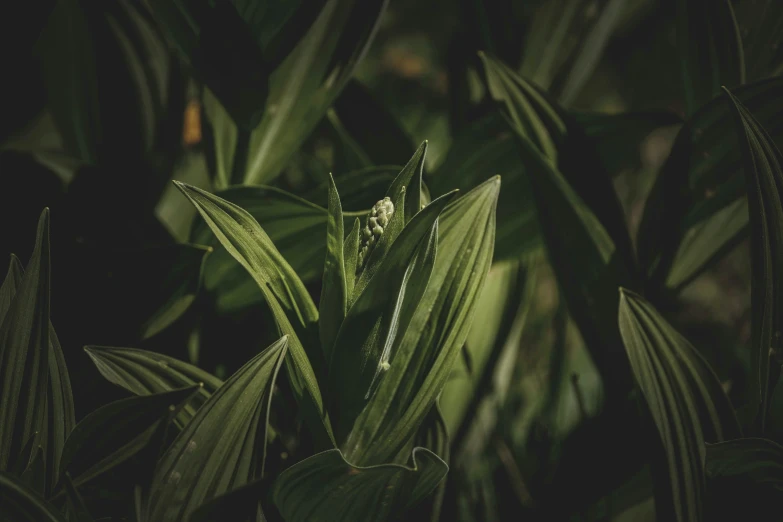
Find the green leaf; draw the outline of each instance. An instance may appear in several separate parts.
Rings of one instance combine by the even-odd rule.
[[[637,242],[639,265],[650,280],[650,289],[662,287],[672,267],[673,258],[684,242],[693,240],[690,230],[745,195],[741,150],[738,144],[736,133],[727,132],[727,128],[734,125],[730,106],[721,98],[717,98],[698,111],[680,130],[670,154],[659,175],[647,200],[639,229]],[[753,113],[759,115],[759,121],[779,146],[783,143],[783,122],[775,116],[783,109],[783,78],[776,78],[742,86],[733,93]],[[738,236],[724,235],[725,244],[712,247],[716,252],[735,241],[742,232],[738,225]],[[694,275],[705,267],[694,266],[689,272]],[[691,277],[685,273],[679,280]],[[702,230],[709,231],[711,227]]]
[[[247,126],[254,131],[248,136],[246,161],[229,152],[225,145],[236,139],[237,130],[227,117],[219,115],[221,107],[211,102],[210,120],[216,140],[221,143],[221,156],[231,163],[231,168],[226,164],[218,167],[219,172],[243,172],[246,185],[268,183],[277,177],[282,169],[318,123],[351,77],[356,66],[374,36],[378,21],[386,6],[387,0],[374,0],[360,3],[353,0],[328,0],[307,31],[293,49],[269,75],[269,92],[256,125]],[[224,104],[230,99],[215,93]],[[195,43],[196,37],[191,34],[186,37]],[[248,96],[253,94],[260,100],[257,93],[248,90]],[[220,60],[225,60],[226,53],[220,53]],[[239,166],[233,165],[235,161],[243,162]],[[167,2],[156,2],[164,7]]]
[[[246,364],[227,380],[198,411],[193,419],[177,437],[159,461],[152,483],[147,513],[149,520],[172,521],[185,520],[201,504],[263,476],[268,420],[272,389],[289,344],[287,336],[283,336]]]
[[[21,284],[23,277],[24,269],[20,261],[16,255],[11,254],[7,273],[0,288],[0,324],[1,326],[7,312],[10,309],[13,298]]]
[[[286,366],[295,396],[316,438],[326,445],[331,438],[331,431],[318,384],[317,371],[323,367],[323,353],[318,348],[316,328],[318,312],[302,282],[255,219],[245,210],[219,197],[192,186],[175,181],[175,183],[194,205],[226,250],[249,272],[260,288],[274,316],[280,333],[289,336]]]
[[[346,270],[343,250],[345,237],[343,216],[340,198],[333,180],[330,174],[329,205],[329,214],[326,233],[327,251],[323,274],[322,290],[319,305],[319,328],[321,345],[324,351],[325,359],[330,360],[333,347],[339,329],[345,317],[347,308]]]
[[[446,385],[439,401],[450,433],[460,436],[465,429],[474,422],[479,403],[496,389],[495,376],[501,369],[503,353],[508,352],[509,336],[514,325],[524,322],[524,318],[533,301],[533,292],[536,287],[534,274],[518,261],[508,261],[493,264],[481,294],[473,322],[465,343],[465,348],[472,362],[471,371],[460,371],[458,366],[454,369],[452,377]]]
[[[738,478],[751,481],[755,483],[768,485],[783,492],[783,447],[770,439],[748,437],[706,444],[706,463],[705,470],[709,478]]]
[[[18,289],[0,327],[0,470],[7,470],[16,467],[18,459],[26,456],[18,454],[30,439],[34,439],[33,447],[42,446],[46,449],[48,379],[50,364],[50,343],[49,302],[50,280],[49,237],[49,209],[44,209],[39,220],[34,249]]]
[[[243,187],[230,187],[214,195],[246,210],[263,228],[282,256],[303,281],[319,279],[323,273],[323,266],[326,253],[325,231],[328,218],[328,210],[294,195],[273,187]],[[204,269],[204,286],[210,292],[216,294],[217,306],[220,311],[227,313],[261,301],[263,296],[249,275],[227,250],[219,248],[207,258]],[[216,246],[220,244],[205,222],[197,222],[190,236],[193,242]],[[345,219],[348,224],[352,222],[355,214],[346,213]]]
[[[421,198],[423,170],[428,144],[425,140],[417,149],[409,161],[402,169],[389,187],[385,195],[393,201],[397,198],[403,189],[405,190],[405,201],[404,224],[407,224],[423,207],[423,203]]]
[[[345,273],[346,295],[351,297],[354,293],[355,283],[358,259],[358,255],[360,247],[360,238],[361,222],[357,217],[351,231],[345,239],[343,247],[343,252],[345,268]]]
[[[646,401],[666,452],[674,511],[678,521],[694,521],[703,519],[705,488],[704,466],[705,442],[715,442],[740,436],[741,431],[732,407],[717,377],[704,359],[688,341],[668,324],[656,310],[639,296],[621,288],[620,293],[619,326],[634,376]]]
[[[730,0],[687,0],[677,3],[677,44],[680,56],[680,64],[685,93],[686,114],[690,116],[700,107],[720,93],[721,86],[727,85],[733,88],[745,82],[745,71],[742,44]]]
[[[2,506],[2,515],[4,520],[16,522],[65,522],[55,507],[47,503],[39,494],[23,484],[16,478],[6,473],[0,472],[0,506]]]
[[[435,263],[438,237],[438,217],[451,197],[443,197],[427,207],[404,228],[375,272],[349,308],[335,341],[329,368],[330,395],[333,405],[330,411],[334,418],[337,442],[342,443],[353,427],[355,419],[371,397],[395,360],[396,353],[424,293]]]
[[[438,400],[429,413],[417,435],[414,446],[426,448],[442,459],[448,466],[450,457],[450,442],[446,423],[441,413]],[[446,491],[447,481],[442,479],[434,493],[416,506],[410,513],[413,520],[428,520],[432,522],[439,522],[441,515],[441,511]]]
[[[416,448],[413,454],[414,467],[410,468],[394,464],[365,467],[354,466],[347,462],[339,450],[331,450],[309,457],[281,473],[273,487],[272,496],[286,522],[348,522],[358,520],[370,522],[384,522],[401,516],[432,492],[448,471],[448,466],[436,455],[424,448]]]
[[[770,355],[779,360],[783,351],[783,340],[780,335],[783,330],[783,278],[780,273],[779,263],[783,256],[783,157],[770,136],[739,100],[724,88],[727,97],[733,106],[736,125],[740,138],[748,198],[750,220],[752,276],[751,282],[752,322],[751,377],[751,399],[760,416],[758,428],[763,433],[770,395],[774,382],[770,382]]]
[[[94,411],[81,420],[67,440],[58,469],[58,479],[63,487],[62,476],[66,473],[70,474],[77,488],[126,461],[150,445],[182,404],[189,400],[197,390],[197,385],[172,391],[146,396],[128,398],[110,403]]]
[[[348,441],[341,447],[350,462],[359,465],[393,462],[406,463],[410,457],[410,443],[443,388],[467,336],[481,291],[491,264],[494,243],[495,211],[501,181],[496,176],[451,203],[438,219],[438,252],[429,282],[416,312],[378,389],[357,419]]]
[[[518,146],[513,137],[513,128],[500,114],[494,112],[472,123],[456,136],[444,159],[427,180],[434,195],[439,195],[454,188],[466,192],[495,175],[500,175],[503,181],[503,188],[498,199],[495,259],[500,260],[514,258],[539,248],[543,245],[526,166],[516,152]]]
[[[48,355],[49,375],[47,391],[47,408],[51,408],[51,413],[46,414],[46,426],[45,437],[47,441],[46,447],[48,451],[42,453],[42,464],[48,463],[53,469],[59,462],[66,439],[75,426],[75,412],[70,379],[62,350],[52,324],[49,320],[49,346]],[[17,291],[21,287],[24,269],[16,256],[12,255],[8,274],[0,290],[0,324],[10,308]],[[48,479],[42,491],[47,491],[55,485],[56,476],[53,472],[48,474]],[[30,438],[27,444],[33,445],[35,438]],[[27,451],[23,451],[21,455],[26,455]]]
[[[719,259],[748,234],[748,209],[747,200],[739,199],[720,210],[705,220],[693,226],[683,237],[679,245],[666,280],[666,286],[677,291],[683,288],[697,277],[715,260]]]
[[[534,145],[553,165],[557,165],[558,157],[557,148],[564,138],[566,131],[566,126],[557,112],[536,89],[504,64],[495,58],[483,52],[479,54],[483,62],[489,91],[493,99],[504,104],[517,131]]]
[[[114,384],[122,387],[138,396],[148,396],[172,391],[185,387],[198,385],[196,392],[184,406],[177,416],[176,421],[180,429],[192,419],[196,412],[224,382],[195,366],[162,354],[138,349],[91,346],[86,346],[85,350],[103,377]]]

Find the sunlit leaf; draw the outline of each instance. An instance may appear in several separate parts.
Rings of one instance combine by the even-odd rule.
[[[500,178],[492,178],[448,205],[438,220],[438,252],[430,279],[415,315],[402,340],[378,389],[357,419],[347,442],[342,447],[347,459],[356,465],[364,465],[392,462],[407,463],[410,458],[410,443],[444,386],[467,336],[484,282],[491,263],[495,228],[495,212],[500,185]]]
[[[327,223],[326,234],[327,253],[323,272],[321,297],[319,304],[319,328],[321,345],[324,351],[326,361],[330,360],[335,340],[346,313],[348,298],[346,280],[346,270],[343,250],[345,235],[342,208],[337,190],[333,180],[330,175],[329,204],[329,214]]]
[[[666,452],[674,513],[679,521],[695,521],[703,519],[705,492],[704,462],[705,458],[705,442],[716,442],[740,436],[741,431],[732,407],[717,377],[704,359],[688,341],[668,324],[650,304],[632,292],[620,289],[619,327],[634,376],[646,401]]]
[[[316,438],[327,444],[331,442],[331,430],[316,376],[324,364],[322,351],[318,348],[316,326],[318,318],[318,312],[301,280],[281,255],[269,237],[254,218],[245,210],[221,198],[189,185],[175,182],[194,205],[223,246],[251,275],[260,288],[274,316],[280,333],[289,336],[286,363],[287,371],[298,403]]]
[[[160,459],[152,483],[147,513],[150,520],[183,520],[202,504],[220,495],[247,484],[263,476],[268,420],[272,389],[288,347],[288,337],[284,336],[247,363],[226,381],[205,403]]]
[[[335,419],[337,440],[339,445],[351,430],[355,419],[377,388],[379,382],[384,380],[391,364],[395,364],[395,356],[424,294],[436,260],[438,233],[437,219],[450,197],[444,197],[428,206],[409,223],[394,242],[375,273],[350,306],[337,336],[329,367],[330,389],[335,406],[330,411]]]
[[[310,281],[322,276],[326,250],[326,228],[328,213],[326,209],[280,189],[260,186],[231,188],[215,193],[215,195],[244,209],[259,223],[282,256],[303,281]],[[219,248],[207,258],[204,269],[204,287],[215,295],[217,307],[222,312],[231,312],[262,301],[263,295],[250,276],[226,249]],[[218,246],[219,243],[205,222],[197,222],[190,236],[192,241],[201,244]],[[353,223],[355,214],[346,212],[345,219],[346,227]]]

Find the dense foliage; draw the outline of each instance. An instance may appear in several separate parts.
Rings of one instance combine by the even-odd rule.
[[[24,37],[1,47],[12,95],[2,99],[0,215],[5,276],[0,287],[0,521],[262,522],[477,521],[628,521],[777,520],[783,481],[783,398],[779,381],[783,352],[783,119],[783,4],[752,0],[541,0],[518,2],[373,0],[261,1],[239,0],[48,0],[23,6],[12,18]]]

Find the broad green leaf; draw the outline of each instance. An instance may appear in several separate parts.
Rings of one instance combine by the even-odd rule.
[[[50,468],[56,466],[59,461],[67,437],[76,424],[73,397],[69,376],[63,353],[54,329],[50,320],[49,325],[49,376],[47,392],[47,408],[51,409],[51,413],[46,413],[46,424],[47,453],[42,453],[42,464],[49,463]],[[12,255],[8,274],[0,290],[0,325],[13,300],[22,282],[24,269],[16,256]],[[52,471],[43,491],[47,491],[55,485],[52,481],[58,479]],[[30,438],[27,444],[32,445],[35,438]],[[26,455],[27,451],[23,451],[21,455]]]
[[[780,271],[780,261],[783,257],[783,157],[770,136],[742,103],[725,88],[726,96],[733,107],[737,131],[740,139],[747,190],[750,221],[752,274],[751,285],[751,296],[753,316],[752,327],[751,371],[751,399],[759,414],[759,424],[756,428],[763,432],[770,394],[774,382],[769,382],[770,356],[779,360],[783,349],[781,334],[783,327],[783,278]]]
[[[342,447],[347,459],[356,465],[364,465],[393,462],[406,463],[410,459],[409,445],[443,388],[467,336],[484,282],[491,264],[494,242],[495,212],[501,180],[496,177],[485,182],[447,206],[438,221],[438,252],[429,282],[415,314],[401,341],[388,370],[378,389],[357,419],[347,442]]]
[[[733,88],[745,82],[745,71],[742,44],[730,0],[687,0],[677,3],[677,43],[685,95],[686,114],[690,116],[700,107],[720,93],[721,86],[727,85]]]
[[[350,522],[359,520],[369,522],[384,522],[404,516],[407,510],[414,506],[432,492],[448,471],[448,467],[437,455],[423,448],[416,448],[413,454],[413,468],[393,464],[387,464],[367,467],[355,466],[346,461],[339,450],[331,450],[309,457],[281,473],[273,487],[272,496],[286,522]]]
[[[705,470],[709,478],[737,478],[751,481],[755,483],[768,485],[783,492],[783,447],[770,439],[748,437],[706,444],[706,461]]]
[[[616,244],[619,258],[635,272],[635,261],[622,207],[593,143],[582,132],[578,125],[545,93],[515,74],[512,70],[493,58],[483,55],[484,65],[490,92],[494,99],[501,102],[501,114],[510,121],[515,134],[526,144],[520,160],[525,169],[528,178],[533,178],[552,168],[559,170],[573,189],[597,218]]]
[[[67,473],[71,475],[74,485],[79,487],[131,458],[156,440],[156,436],[172,418],[174,413],[197,391],[197,385],[172,391],[146,396],[128,398],[110,403],[89,414],[79,422],[67,440],[59,466],[57,476],[62,487],[63,474]]]
[[[33,447],[41,446],[48,450],[46,437],[47,423],[47,402],[50,361],[50,345],[49,298],[50,284],[49,209],[44,209],[39,220],[34,250],[15,295],[0,327],[0,470],[7,470],[15,467],[19,458],[25,458],[20,452],[30,439],[34,439]]]
[[[430,205],[404,229],[370,281],[351,305],[337,335],[329,367],[330,395],[333,405],[330,411],[334,418],[337,442],[342,443],[353,427],[354,421],[384,378],[395,358],[400,343],[416,312],[431,275],[436,259],[438,232],[437,218],[449,198],[443,198],[443,201]]]
[[[526,268],[522,268],[519,261],[507,261],[493,264],[481,294],[474,319],[465,343],[472,365],[471,371],[459,371],[459,366],[455,366],[452,378],[445,386],[440,399],[440,408],[443,412],[450,433],[455,434],[464,422],[473,423],[478,404],[494,389],[495,374],[500,370],[498,366],[508,343],[508,338],[514,324],[523,319],[517,318],[530,308],[535,281],[534,274],[528,274]]]
[[[282,256],[303,281],[310,281],[321,277],[326,253],[325,233],[328,216],[326,209],[280,189],[260,186],[252,187],[229,187],[215,195],[246,210],[263,228]],[[263,295],[249,275],[227,250],[219,248],[207,258],[204,269],[204,287],[216,296],[218,310],[226,312],[234,311],[263,300]],[[206,223],[199,222],[194,225],[190,238],[195,243],[217,246],[218,242]],[[355,214],[345,213],[346,224],[351,225]]]
[[[695,225],[683,236],[673,260],[666,282],[667,287],[679,290],[692,281],[714,260],[719,258],[747,235],[749,218],[747,200],[743,198],[737,200],[714,214],[705,220]]]
[[[450,458],[450,441],[446,423],[441,413],[439,401],[436,401],[420,429],[414,442],[414,447],[420,447],[425,448],[437,455],[448,465]],[[416,506],[410,513],[412,519],[417,520],[436,522],[440,520],[442,507],[446,491],[447,481],[441,480],[434,493]]]
[[[273,386],[288,347],[288,336],[284,336],[246,364],[233,375],[211,396],[163,455],[158,463],[152,482],[147,512],[147,519],[164,522],[184,520],[203,503],[263,476],[269,410]]]
[[[669,157],[664,165],[646,202],[637,242],[639,262],[642,270],[652,280],[651,287],[662,287],[667,277],[674,257],[689,230],[745,195],[745,186],[742,173],[742,158],[736,134],[726,130],[733,125],[731,107],[721,98],[717,98],[699,110],[680,130]],[[770,134],[779,147],[783,142],[783,124],[777,116],[783,109],[783,78],[775,78],[742,86],[732,93],[754,114],[758,114],[760,123]],[[730,237],[727,233],[724,237],[727,244],[736,241],[737,236]],[[719,251],[722,245],[715,245],[714,249]],[[701,269],[694,266],[693,273]]]
[[[345,317],[347,310],[346,270],[343,250],[345,237],[343,216],[340,198],[333,180],[330,175],[329,204],[329,213],[326,230],[326,240],[327,250],[323,273],[321,295],[319,305],[319,329],[321,345],[324,352],[326,362],[330,360],[333,347],[339,329]]]
[[[172,391],[185,387],[198,385],[199,387],[175,419],[180,428],[186,425],[196,412],[223,383],[221,380],[195,366],[165,355],[148,351],[130,348],[87,346],[85,350],[103,377],[114,384],[122,387],[138,396],[153,395]]]
[[[672,493],[673,509],[678,521],[697,521],[703,519],[705,488],[704,464],[705,454],[705,442],[716,442],[740,436],[741,431],[732,406],[715,374],[697,350],[681,335],[648,303],[639,296],[621,288],[620,293],[619,326],[634,376],[645,399],[660,436],[666,454]]]
[[[455,138],[444,159],[427,180],[433,194],[439,195],[454,188],[466,192],[495,175],[500,175],[503,181],[503,188],[498,199],[495,259],[500,260],[513,258],[543,246],[526,166],[516,152],[517,144],[513,138],[513,130],[507,121],[495,112],[468,126]]]
[[[287,371],[298,403],[316,438],[326,445],[331,436],[331,431],[318,384],[317,371],[323,368],[323,353],[318,348],[316,327],[318,312],[302,282],[255,219],[245,210],[221,198],[186,184],[174,182],[194,205],[225,249],[249,272],[260,288],[274,316],[280,333],[289,336],[286,363]]]
[[[23,484],[14,476],[0,471],[0,507],[2,519],[15,522],[66,522],[55,507],[51,505],[39,494]]]
[[[562,141],[566,132],[566,126],[555,109],[546,101],[536,89],[504,64],[495,58],[484,53],[478,54],[483,62],[490,94],[494,100],[502,102],[505,106],[517,131],[534,145],[544,157],[554,165],[558,163],[558,147]]]

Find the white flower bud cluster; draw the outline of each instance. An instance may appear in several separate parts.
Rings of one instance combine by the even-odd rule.
[[[388,196],[379,201],[372,207],[365,226],[362,230],[361,244],[357,266],[360,269],[369,256],[374,246],[378,242],[394,212],[394,205]]]

